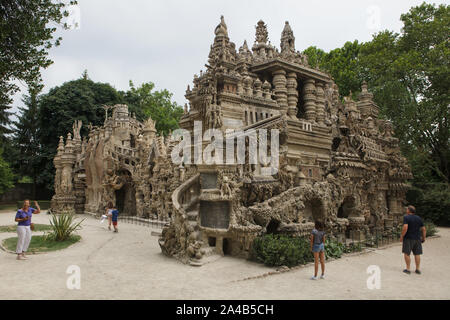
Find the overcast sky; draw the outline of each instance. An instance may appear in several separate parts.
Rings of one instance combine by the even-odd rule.
[[[176,0],[78,0],[78,6],[73,12],[71,21],[80,21],[79,28],[59,32],[63,38],[61,45],[50,50],[50,57],[55,63],[42,72],[45,87],[42,93],[47,93],[50,88],[80,77],[83,71],[87,68],[89,77],[94,81],[109,83],[119,90],[127,90],[130,79],[137,85],[150,81],[155,83],[157,89],[168,89],[177,103],[183,106],[186,101],[184,95],[187,85],[192,83],[193,75],[203,69],[214,37],[214,29],[220,21],[220,16],[224,15],[230,39],[239,48],[245,39],[252,46],[255,36],[255,25],[260,18],[267,24],[270,42],[279,48],[281,34],[285,21],[289,21],[296,40],[296,49],[301,51],[313,45],[327,51],[341,46],[347,41],[370,41],[374,32],[387,29],[399,32],[402,25],[399,18],[413,6],[419,5],[423,1],[405,0],[348,0],[344,1],[328,0],[315,1],[291,0],[268,1],[264,0],[229,0],[225,1],[207,0],[184,1]],[[27,91],[22,85],[22,93],[15,95],[14,110],[21,104],[21,95]],[[438,4],[447,1],[433,1]]]

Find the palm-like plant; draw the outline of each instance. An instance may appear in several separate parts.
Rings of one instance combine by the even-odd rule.
[[[74,221],[75,214],[70,212],[63,212],[59,214],[51,214],[50,224],[51,226],[51,231],[47,235],[48,238],[57,241],[63,241],[69,238],[72,233],[82,228],[81,224],[85,219],[78,222]]]

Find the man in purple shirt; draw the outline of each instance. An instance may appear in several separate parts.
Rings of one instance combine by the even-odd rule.
[[[25,200],[22,208],[17,211],[16,215],[15,220],[18,224],[17,228],[18,238],[16,250],[17,256],[17,260],[23,260],[28,258],[25,255],[31,240],[31,227],[30,229],[31,224],[32,214],[40,214],[40,208],[36,200],[34,203],[37,209],[31,208],[29,200]]]

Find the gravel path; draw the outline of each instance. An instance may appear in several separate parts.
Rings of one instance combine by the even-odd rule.
[[[0,299],[276,299],[450,299],[450,253],[450,228],[439,228],[441,237],[428,240],[424,245],[424,254],[422,264],[423,275],[406,275],[401,272],[404,267],[400,244],[354,256],[347,256],[326,264],[327,280],[309,281],[313,269],[312,265],[282,273],[259,277],[275,270],[246,260],[229,257],[224,257],[201,267],[187,266],[162,254],[155,236],[151,236],[151,231],[158,231],[151,228],[119,222],[119,233],[112,233],[106,229],[106,225],[89,216],[85,219],[81,233],[82,241],[64,250],[30,256],[29,260],[17,261],[14,254],[0,250]],[[81,290],[67,290],[66,282],[69,276],[66,272],[70,265],[79,265],[81,272]],[[381,271],[381,289],[368,290],[366,283],[368,276],[367,267],[371,265],[378,265]],[[0,225],[13,225],[14,213],[0,210]],[[48,215],[43,213],[32,217],[34,223],[48,223]],[[14,236],[10,233],[0,233],[0,240]]]

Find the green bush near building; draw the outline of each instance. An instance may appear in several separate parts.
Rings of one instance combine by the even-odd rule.
[[[282,266],[284,265],[290,267],[314,261],[313,255],[310,248],[309,240],[301,237],[295,237],[283,235],[267,234],[257,238],[253,241],[252,254],[252,258],[269,266]]]

